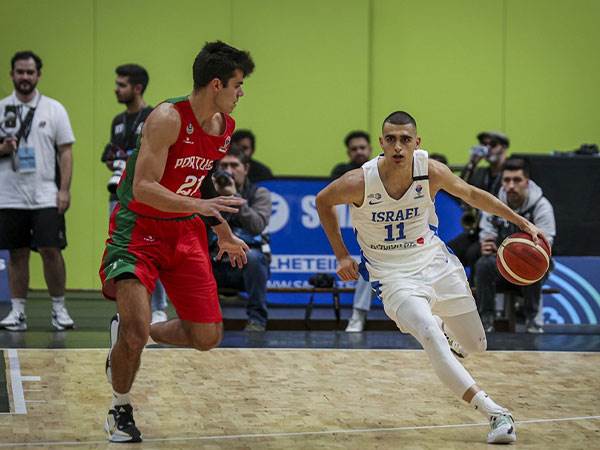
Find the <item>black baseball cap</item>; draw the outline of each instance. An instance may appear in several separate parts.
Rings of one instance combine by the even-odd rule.
[[[479,143],[483,145],[483,141],[489,139],[498,143],[499,143],[505,147],[508,148],[510,144],[509,138],[504,134],[500,132],[492,131],[485,131],[478,134],[477,137]]]

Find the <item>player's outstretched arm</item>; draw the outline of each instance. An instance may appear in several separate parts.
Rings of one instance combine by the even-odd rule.
[[[517,214],[509,207],[494,196],[487,192],[468,184],[458,176],[454,175],[446,165],[429,159],[429,174],[432,196],[441,189],[461,199],[468,204],[474,207],[485,211],[496,216],[502,217],[518,226],[522,230],[531,235],[536,244],[539,240],[539,236],[544,236],[541,230],[523,217]]]
[[[231,197],[218,197],[206,200],[176,194],[160,184],[165,168],[169,149],[177,140],[181,124],[179,115],[172,104],[162,103],[148,117],[143,127],[141,145],[137,159],[133,183],[133,193],[135,199],[162,211],[169,212],[197,213],[207,216],[214,216],[222,222],[221,212],[238,212],[236,207],[246,202],[242,199]],[[189,189],[191,193],[195,189]],[[201,178],[198,183],[202,182]]]
[[[335,206],[341,204],[354,204],[358,206],[362,204],[364,193],[364,177],[362,169],[357,169],[347,173],[331,183],[317,194],[316,200],[316,204],[321,224],[326,234],[337,260],[339,265],[337,272],[341,279],[345,281],[354,280],[358,279],[358,266],[356,262],[350,255],[345,245],[342,237]]]

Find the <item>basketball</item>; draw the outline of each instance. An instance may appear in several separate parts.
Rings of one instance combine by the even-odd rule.
[[[511,283],[523,286],[532,284],[542,279],[549,267],[550,263],[551,250],[545,239],[540,239],[539,244],[535,244],[529,234],[520,232],[511,235],[504,240],[498,249],[496,263],[499,271],[505,279]]]

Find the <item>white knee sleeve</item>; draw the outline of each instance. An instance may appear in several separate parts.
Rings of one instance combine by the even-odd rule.
[[[422,308],[422,303],[407,301],[399,308],[397,320],[403,330],[407,331],[417,339],[427,354],[438,377],[457,397],[462,398],[464,394],[475,382],[471,376],[452,354],[445,336],[436,322],[425,302],[426,309]]]

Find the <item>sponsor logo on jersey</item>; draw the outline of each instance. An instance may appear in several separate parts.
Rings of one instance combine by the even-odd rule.
[[[194,141],[191,140],[189,136],[186,136],[183,141],[184,144],[194,144]]]
[[[419,237],[416,241],[417,244],[419,245],[423,245],[425,241],[424,238],[425,237]]]
[[[188,156],[190,157],[178,158],[175,163],[174,169],[178,169],[191,168],[197,170],[211,170],[213,166],[214,162],[213,160],[197,156]]]
[[[189,135],[193,134],[194,130],[194,128],[192,124],[190,123],[189,122],[186,128],[186,131],[188,135]]]
[[[382,194],[380,193],[372,193],[367,196],[369,206],[370,205],[375,205],[383,202],[383,200],[381,200],[382,196]]]
[[[417,184],[417,185],[415,188],[416,194],[414,198],[414,199],[418,199],[423,197],[424,196],[423,192],[422,194],[423,188],[421,184]]]
[[[231,140],[231,136],[227,136],[224,143],[221,147],[218,148],[219,151],[223,153],[226,153],[230,145]]]

